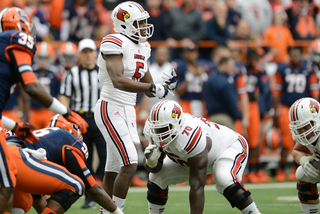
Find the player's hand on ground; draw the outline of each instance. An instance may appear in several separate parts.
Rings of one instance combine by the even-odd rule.
[[[302,156],[300,159],[300,164],[302,167],[304,174],[307,176],[314,178],[318,177],[319,173],[319,170],[312,165],[312,160],[313,162],[314,158],[313,156]]]
[[[68,108],[68,112],[64,115],[62,116],[65,118],[69,121],[78,125],[83,135],[84,134],[87,132],[88,123],[78,114],[72,111],[71,112]]]
[[[17,137],[27,142],[28,143],[32,144],[40,140],[39,139],[39,138],[35,136],[32,132],[37,128],[28,123],[18,122],[17,122],[14,127],[12,131],[13,132],[14,132]]]
[[[167,85],[167,86],[169,90],[172,90],[176,89],[177,85],[177,78],[176,69],[171,69],[173,70],[168,73],[169,72],[164,72],[162,76],[162,78]]]
[[[157,167],[158,161],[161,155],[161,151],[160,151],[158,146],[154,145],[148,145],[145,149],[144,153],[146,160],[146,164],[151,168]]]
[[[151,89],[149,89],[152,94],[160,99],[165,98],[167,96],[168,92],[168,90],[166,86],[159,83],[157,84],[152,84],[150,88]]]

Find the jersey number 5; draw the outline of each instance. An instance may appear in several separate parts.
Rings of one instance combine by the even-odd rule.
[[[134,74],[132,78],[132,80],[139,82],[141,77],[141,72],[140,74],[139,70],[144,68],[144,63],[142,62],[136,62],[136,69]]]
[[[34,38],[32,36],[22,32],[20,33],[19,34],[20,38],[18,39],[18,43],[22,45],[26,46],[30,49],[33,49],[34,45]]]

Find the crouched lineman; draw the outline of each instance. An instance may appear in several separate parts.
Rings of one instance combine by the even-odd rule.
[[[34,135],[40,139],[37,143],[31,144],[14,136],[10,136],[6,138],[8,144],[16,144],[28,151],[32,151],[40,149],[44,149],[46,152],[48,160],[65,167],[70,172],[80,178],[84,184],[85,190],[90,197],[91,198],[105,209],[109,211],[113,214],[123,214],[123,212],[119,209],[100,185],[95,180],[87,167],[85,162],[88,157],[88,150],[86,144],[81,140],[82,138],[81,132],[77,125],[67,121],[63,116],[56,114],[51,120],[48,128],[40,129],[33,132]],[[12,214],[21,214],[28,211],[31,207],[33,205],[36,210],[41,213],[46,204],[45,200],[40,196],[33,196],[33,204],[31,194],[15,190],[13,204],[14,210],[19,210],[19,212],[12,212]]]
[[[15,163],[17,176],[14,197],[16,192],[25,192],[29,197],[21,198],[23,204],[30,200],[32,206],[32,198],[31,194],[39,195],[43,194],[52,196],[44,203],[41,211],[36,207],[35,207],[38,212],[44,214],[58,214],[66,212],[70,207],[84,192],[84,185],[79,177],[71,173],[64,167],[47,160],[46,159],[46,153],[44,149],[33,150],[29,149],[23,149],[19,146],[7,142],[8,144],[7,148],[10,155],[11,160]],[[25,213],[13,208],[11,213],[21,214]]]
[[[293,139],[296,143],[292,152],[293,157],[297,164],[300,164],[296,172],[298,195],[300,202],[301,213],[318,213],[319,201],[319,195],[316,183],[320,182],[320,147],[319,138],[320,134],[319,130],[320,126],[320,106],[319,102],[312,98],[306,97],[298,100],[291,105],[289,112],[289,117],[291,133]]]
[[[171,184],[177,184],[189,180],[190,188],[189,198],[191,213],[196,214],[202,213],[204,208],[204,188],[207,175],[212,173],[215,179],[217,190],[227,198],[232,207],[237,207],[243,214],[260,214],[259,210],[251,197],[251,193],[241,184],[241,178],[247,162],[248,150],[248,146],[246,140],[240,135],[226,127],[212,122],[204,118],[194,116],[183,112],[182,108],[177,102],[169,100],[164,100],[155,104],[151,110],[150,115],[145,124],[144,133],[149,141],[149,145],[145,150],[145,167],[150,172],[149,177],[147,198],[149,202],[149,214],[156,214],[163,213],[168,196],[168,186]]]

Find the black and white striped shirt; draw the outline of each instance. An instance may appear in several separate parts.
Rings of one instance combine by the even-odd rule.
[[[71,109],[77,112],[81,111],[86,112],[94,112],[95,105],[98,100],[100,96],[101,86],[98,80],[98,65],[93,69],[85,69],[81,66],[73,66],[65,75],[61,82],[60,94],[68,97],[72,99],[71,105]]]

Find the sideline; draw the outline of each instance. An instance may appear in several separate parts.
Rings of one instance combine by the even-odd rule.
[[[256,189],[295,189],[296,187],[296,182],[275,182],[273,183],[269,183],[253,184],[245,183],[245,187],[249,189],[249,190]],[[170,191],[180,192],[189,191],[190,188],[189,185],[184,185],[186,186],[171,186],[169,187]],[[130,187],[129,190],[129,192],[137,193],[140,192],[146,192],[148,188],[144,187]],[[216,191],[216,186],[214,185],[206,185],[205,187],[205,191]]]

